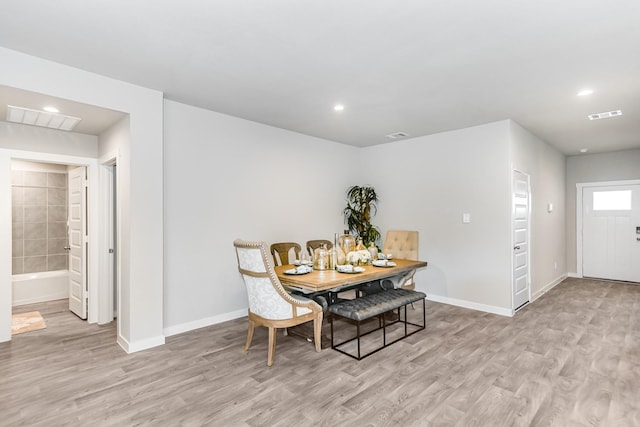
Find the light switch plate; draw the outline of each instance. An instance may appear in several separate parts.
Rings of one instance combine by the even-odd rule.
[[[462,219],[463,223],[469,223],[471,222],[470,213],[463,213]]]

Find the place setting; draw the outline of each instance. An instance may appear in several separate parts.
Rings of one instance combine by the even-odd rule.
[[[378,255],[378,259],[372,261],[372,265],[378,267],[388,268],[390,267],[394,267],[398,264],[390,260],[393,258],[392,254],[388,254],[380,253]]]
[[[366,268],[359,266],[354,266],[350,264],[347,264],[343,265],[338,265],[336,266],[336,270],[341,273],[351,274],[355,274],[364,272]]]
[[[313,271],[313,267],[311,265],[305,264],[302,264],[298,265],[294,268],[285,270],[283,274],[292,275],[301,275],[310,273]]]

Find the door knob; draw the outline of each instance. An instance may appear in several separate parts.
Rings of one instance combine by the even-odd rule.
[[[72,248],[70,246],[66,246],[62,249],[66,250],[70,250]]]
[[[519,250],[520,248],[520,246],[516,246],[515,245],[514,250]]]

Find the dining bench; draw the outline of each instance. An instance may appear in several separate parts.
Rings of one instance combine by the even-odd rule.
[[[349,300],[344,300],[328,306],[331,331],[331,348],[350,357],[360,360],[376,352],[425,328],[426,322],[425,301],[426,297],[425,293],[413,290],[399,288],[386,290]],[[345,340],[339,343],[334,343],[334,317],[347,319],[356,325],[356,336]],[[375,348],[363,354],[361,352],[361,338],[382,329],[382,345]],[[409,322],[407,318],[407,305],[412,304],[422,300],[422,324]],[[388,327],[397,323],[402,323],[404,327],[403,335],[387,343],[387,333]],[[362,323],[374,317],[378,317],[378,327],[361,334]],[[346,351],[346,347],[353,341],[357,341],[357,355]],[[388,313],[392,313],[397,310],[397,318],[387,323]],[[401,308],[404,313],[404,320],[401,315]]]

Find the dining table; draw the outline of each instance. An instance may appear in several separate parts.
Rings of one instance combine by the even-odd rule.
[[[305,274],[290,274],[286,272],[295,269],[295,265],[288,265],[276,266],[274,269],[277,276],[281,283],[291,289],[297,290],[305,294],[317,294],[331,292],[338,292],[350,289],[356,288],[361,285],[374,281],[410,273],[420,268],[426,267],[429,264],[425,261],[398,259],[393,259],[384,266],[367,265],[361,266],[365,271],[348,273],[338,271],[334,269],[328,270],[314,270]]]
[[[393,259],[384,266],[367,265],[361,266],[363,271],[347,273],[332,269],[328,270],[316,270],[303,274],[290,274],[297,267],[293,265],[283,265],[274,267],[275,272],[282,285],[293,293],[316,300],[323,299],[329,305],[339,301],[338,294],[355,289],[357,298],[358,290],[374,282],[401,277],[409,276],[418,269],[427,267],[428,263],[423,261],[400,259]],[[305,323],[289,329],[289,333],[312,342],[314,330]],[[330,348],[330,340],[324,326],[321,341],[321,348]]]

